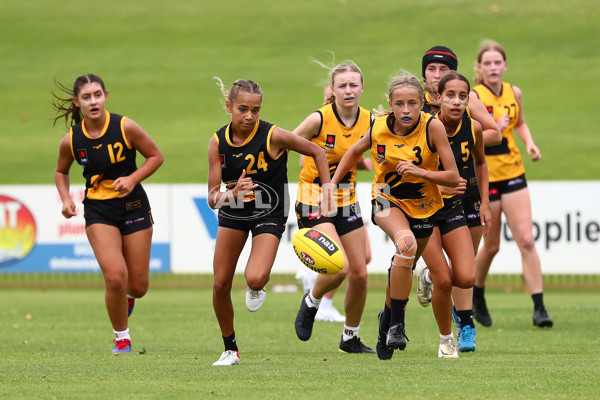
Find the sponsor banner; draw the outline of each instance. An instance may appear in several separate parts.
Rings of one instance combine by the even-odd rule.
[[[600,195],[600,181],[556,182],[534,182],[528,182],[532,201],[533,227],[537,250],[540,255],[543,273],[558,274],[600,274],[600,218],[595,201]],[[218,224],[215,211],[208,207],[206,185],[172,185],[173,235],[171,244],[172,256],[172,272],[201,272],[212,273],[212,257]],[[370,273],[386,273],[395,248],[385,233],[371,222],[371,183],[358,183],[356,192],[362,209],[363,219],[367,227],[371,246],[372,260],[368,267]],[[503,216],[500,251],[491,265],[490,274],[518,274],[522,272],[520,253],[506,221]],[[304,267],[293,251],[292,238],[298,228],[294,212],[290,210],[287,227],[283,235],[272,273],[294,273]],[[250,240],[248,240],[240,257],[236,273],[242,273],[250,251]],[[293,200],[298,184],[290,183],[289,192]]]
[[[37,244],[28,256],[13,265],[7,264],[6,268],[0,266],[0,272],[59,272],[63,273],[68,272],[80,273],[85,272],[100,272],[100,268],[90,245],[86,241],[85,243],[63,244]],[[168,272],[169,252],[169,244],[153,244],[151,249],[150,272]]]
[[[84,194],[83,188],[72,190],[71,195],[77,206],[78,215],[66,220],[61,213],[62,205],[56,189],[53,185],[0,185],[0,273],[35,272],[99,272],[99,267],[85,233],[85,225],[82,202]],[[152,272],[168,272],[170,268],[170,254],[168,209],[169,185],[144,185],[150,199],[153,217],[155,221],[150,266]]]
[[[536,249],[540,257],[543,274],[600,274],[600,213],[596,202],[600,195],[600,181],[554,181],[548,182],[534,181],[528,183],[531,198],[533,227]],[[362,183],[358,185],[357,194],[363,213],[363,218],[368,227],[373,258],[368,266],[369,272],[386,272],[395,249],[392,243],[382,231],[371,223],[370,199],[370,184]],[[503,213],[502,218],[500,251],[493,260],[489,274],[522,274],[521,255]]]
[[[0,272],[66,272],[97,271],[97,264],[87,241],[81,203],[83,190],[72,192],[81,214],[68,220],[61,216],[61,203],[54,185],[0,186]],[[600,196],[600,181],[567,181],[537,182],[528,182],[532,201],[533,231],[544,274],[600,274],[600,214],[595,203]],[[151,260],[151,271],[185,273],[213,273],[212,261],[218,225],[216,212],[207,206],[207,184],[145,184],[155,221]],[[381,230],[371,222],[371,183],[359,183],[356,190],[371,243],[372,260],[368,267],[370,273],[386,273],[394,250],[393,244]],[[503,217],[500,249],[491,266],[490,274],[518,274],[522,272],[520,253],[505,219]],[[298,227],[293,209],[290,209],[287,228],[283,235],[272,273],[293,273],[305,267],[297,257],[292,247],[292,238]],[[236,273],[243,273],[250,252],[251,234],[240,257]],[[292,203],[298,187],[293,182],[289,187]]]

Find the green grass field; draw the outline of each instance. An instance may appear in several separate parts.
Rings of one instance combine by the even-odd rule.
[[[379,361],[376,356],[340,354],[337,348],[343,324],[317,322],[310,342],[301,342],[295,336],[293,324],[301,293],[274,293],[270,284],[266,302],[258,312],[249,314],[244,305],[245,286],[238,278],[232,294],[236,314],[236,331],[241,353],[241,365],[233,367],[211,367],[223,348],[220,333],[211,305],[210,287],[169,289],[152,287],[146,297],[138,301],[130,322],[134,351],[128,355],[112,356],[112,333],[104,305],[102,288],[3,289],[0,293],[0,351],[2,355],[0,398],[15,399],[146,399],[229,398],[258,399],[317,398],[324,395],[331,399],[355,398],[374,399],[386,398],[585,399],[597,398],[600,389],[597,377],[600,371],[598,330],[599,311],[598,292],[586,290],[546,290],[546,305],[556,324],[552,329],[538,329],[531,324],[532,307],[530,297],[520,290],[489,289],[488,302],[495,324],[490,328],[477,327],[477,352],[462,355],[458,360],[437,359],[438,334],[431,310],[420,307],[413,296],[407,310],[407,334],[410,339],[405,352],[397,352],[391,361]],[[377,313],[385,296],[379,281],[371,284],[360,332],[362,340],[373,347],[377,334]],[[338,296],[336,302],[339,307],[343,296]]]
[[[361,104],[369,110],[383,103],[389,77],[402,68],[420,75],[422,53],[433,45],[448,45],[459,55],[459,71],[470,78],[480,40],[492,37],[506,47],[510,63],[505,79],[523,89],[525,116],[544,158],[540,163],[525,162],[529,180],[599,179],[600,166],[595,157],[600,150],[599,130],[593,118],[600,102],[594,88],[600,77],[598,26],[600,3],[592,0],[475,2],[465,1],[306,0],[301,2],[260,0],[253,2],[193,0],[162,1],[108,0],[94,3],[71,0],[0,1],[0,184],[52,184],[59,142],[65,131],[62,123],[52,126],[51,94],[54,78],[69,86],[77,76],[92,72],[104,78],[109,91],[108,110],[130,116],[150,133],[164,152],[166,161],[149,182],[206,182],[208,138],[229,119],[212,76],[220,76],[227,84],[238,78],[254,79],[265,91],[261,118],[291,130],[320,105],[327,72],[308,60],[311,56],[330,64],[333,50],[336,63],[351,58],[364,70],[366,85]],[[487,329],[478,326],[478,350],[455,360],[437,360],[438,333],[431,310],[420,308],[413,293],[407,316],[408,348],[386,363],[374,357],[342,355],[337,350],[342,324],[318,323],[309,343],[299,342],[292,328],[301,293],[269,293],[264,307],[253,315],[244,309],[244,287],[238,279],[233,294],[242,365],[232,368],[212,368],[223,346],[211,303],[210,276],[196,287],[180,280],[190,277],[152,277],[158,282],[138,304],[130,322],[135,352],[113,357],[111,331],[97,275],[78,275],[60,282],[21,276],[0,278],[0,399],[55,399],[318,398],[470,398],[574,399],[598,398],[600,366],[598,277],[592,290],[574,289],[586,279],[569,277],[571,285],[546,285],[545,301],[556,327],[542,331],[531,324],[532,301],[518,286],[497,284],[487,295],[495,326]],[[373,347],[377,332],[376,315],[383,301],[382,283],[372,283],[359,336]],[[289,181],[296,181],[299,171],[296,155],[289,161]],[[74,185],[82,185],[81,171],[76,165],[70,174]],[[360,180],[371,180],[371,172],[359,172]],[[335,299],[340,308],[342,292]]]
[[[491,37],[505,46],[510,60],[506,80],[523,88],[525,115],[543,155],[542,163],[525,162],[529,179],[546,180],[598,179],[600,167],[593,156],[600,151],[600,142],[593,116],[600,103],[592,85],[600,79],[597,27],[600,3],[592,0],[550,1],[545,0],[490,2],[424,0],[420,2],[406,1],[307,0],[301,2],[260,0],[243,5],[236,1],[180,0],[173,2],[158,1],[112,0],[92,3],[69,0],[29,0],[0,2],[0,53],[3,61],[0,65],[0,184],[52,183],[59,141],[65,131],[62,125],[52,128],[50,101],[54,78],[70,86],[76,77],[90,71],[104,77],[109,91],[108,109],[132,117],[154,137],[166,156],[166,162],[150,181],[155,182],[205,182],[207,178],[206,152],[209,136],[228,120],[220,94],[211,77],[217,75],[230,84],[236,78],[252,78],[264,88],[262,118],[291,130],[320,105],[326,71],[309,61],[310,56],[331,63],[330,50],[336,54],[336,62],[352,58],[365,72],[366,86],[361,103],[370,110],[384,101],[388,78],[402,67],[420,76],[422,54],[433,45],[445,44],[459,55],[459,71],[470,77],[480,40]],[[297,156],[290,161],[290,181],[298,177]],[[73,182],[82,182],[78,167],[72,171]],[[369,180],[371,175],[362,173],[360,179]]]

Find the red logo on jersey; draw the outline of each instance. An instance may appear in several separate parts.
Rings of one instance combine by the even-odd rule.
[[[325,146],[329,148],[334,148],[335,146],[335,135],[329,134],[326,137],[326,139]]]
[[[492,117],[493,115],[493,106],[488,106],[486,107],[488,112]]]
[[[220,154],[219,157],[222,169],[223,168],[227,167],[226,166],[225,160],[225,156],[224,154]]]
[[[308,219],[311,220],[318,219],[319,217],[319,212],[317,211],[318,212],[309,213],[308,215]]]
[[[377,144],[376,148],[377,150],[377,158],[380,159],[385,159],[386,145],[381,144]]]
[[[81,149],[78,149],[77,152],[79,156],[79,163],[82,165],[88,162],[87,149],[85,148]]]

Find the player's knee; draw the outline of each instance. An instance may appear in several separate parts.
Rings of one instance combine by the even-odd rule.
[[[416,239],[410,230],[404,230],[397,232],[394,236],[396,251],[394,258],[393,265],[412,268],[416,256],[417,250],[417,244]]]
[[[453,284],[452,277],[450,274],[445,274],[431,275],[430,273],[430,277],[433,283],[434,287],[434,291],[442,292],[449,295],[451,292]],[[430,272],[431,274],[431,269]]]
[[[249,288],[253,290],[259,290],[263,289],[269,280],[269,271],[264,273],[258,273],[248,274],[246,277],[246,281]]]
[[[521,240],[520,240],[518,244],[522,251],[525,252],[530,252],[535,250],[535,242],[532,236],[528,235]]]
[[[215,296],[228,295],[231,291],[232,286],[232,282],[223,281],[215,279],[213,282],[213,293]]]
[[[354,268],[349,271],[348,277],[348,282],[355,287],[366,288],[367,282],[368,273],[366,268]]]
[[[137,283],[133,285],[130,284],[128,291],[129,295],[135,298],[140,298],[144,296],[147,292],[148,288],[148,284],[141,283]]]
[[[467,289],[472,288],[475,283],[475,279],[476,275],[474,270],[472,274],[461,275],[456,277],[455,276],[454,286],[456,286],[462,289]]]
[[[125,290],[127,286],[126,277],[126,273],[123,271],[112,271],[110,272],[105,272],[104,274],[105,286],[107,291],[121,291]]]
[[[489,256],[493,257],[499,252],[500,248],[500,244],[499,242],[495,242],[493,243],[485,243],[483,248],[481,251],[487,252]]]
[[[475,264],[473,260],[460,259],[462,260],[454,260],[453,265],[453,284],[457,287],[463,289],[467,289],[472,288],[475,283],[477,270]]]
[[[337,274],[336,275],[339,279],[340,284],[348,275],[349,277],[349,268],[345,267],[347,268],[344,268]]]

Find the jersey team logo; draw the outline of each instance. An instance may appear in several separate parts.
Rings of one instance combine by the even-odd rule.
[[[88,161],[87,149],[85,148],[81,148],[83,149],[78,149],[77,151],[79,158],[79,163],[82,165],[87,163]]]
[[[225,156],[224,154],[220,154],[219,157],[221,165],[222,168],[226,168]]]
[[[330,148],[334,148],[335,146],[335,135],[331,134],[327,134],[325,144],[326,147]]]
[[[493,115],[493,106],[487,106],[486,108],[488,112],[492,117]]]
[[[376,146],[377,154],[377,158],[382,160],[385,159],[386,155],[386,145],[382,144],[377,144]]]

